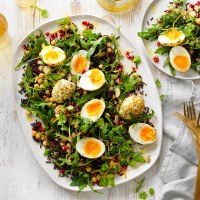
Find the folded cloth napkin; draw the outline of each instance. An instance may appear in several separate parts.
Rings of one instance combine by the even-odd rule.
[[[194,82],[187,80],[180,80],[172,78],[168,78],[167,83],[167,97],[163,105],[163,115],[164,133],[174,140],[174,142],[170,148],[163,162],[159,176],[163,183],[164,183],[160,199],[163,200],[192,200],[194,195],[194,189],[196,177],[197,169],[198,155],[197,157],[196,147],[192,136],[188,129],[181,121],[172,115],[176,111],[183,113],[183,103],[189,101],[194,101],[195,107],[200,112],[200,91],[198,88],[200,85],[199,81]]]

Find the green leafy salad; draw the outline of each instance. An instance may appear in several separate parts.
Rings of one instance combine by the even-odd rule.
[[[44,154],[47,158],[47,163],[52,163],[61,177],[70,177],[72,181],[70,186],[78,186],[80,191],[89,186],[93,190],[94,185],[105,187],[109,186],[114,187],[115,183],[114,178],[117,174],[126,176],[127,167],[139,167],[139,165],[146,162],[150,162],[150,158],[143,155],[142,145],[153,143],[156,139],[156,132],[152,124],[149,120],[154,116],[154,111],[145,106],[143,95],[143,88],[144,84],[141,77],[136,71],[141,61],[139,56],[129,50],[125,54],[126,59],[130,59],[133,66],[133,71],[129,74],[125,73],[123,64],[121,63],[122,53],[119,48],[118,43],[119,37],[114,34],[108,35],[104,35],[100,33],[93,33],[94,25],[88,21],[83,21],[81,26],[85,27],[81,33],[76,24],[71,22],[70,18],[64,18],[58,22],[59,29],[54,32],[41,32],[29,35],[29,42],[22,46],[25,51],[22,59],[17,66],[16,69],[23,67],[23,73],[19,92],[22,94],[21,105],[26,111],[27,116],[35,116],[38,120],[31,123],[33,139],[41,145],[45,149]],[[141,144],[141,151],[133,150],[136,143]]]
[[[175,76],[176,71],[183,73],[191,69],[200,74],[200,1],[198,1],[194,4],[187,3],[183,0],[174,0],[170,2],[168,8],[162,16],[149,28],[148,28],[143,32],[138,33],[139,37],[148,40],[158,40],[157,45],[158,49],[154,52],[161,55],[168,54],[168,56],[164,63],[163,67],[168,66],[172,75]],[[159,63],[159,57],[155,56],[153,59],[155,63]]]

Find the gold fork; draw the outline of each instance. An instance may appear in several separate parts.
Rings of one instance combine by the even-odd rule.
[[[195,188],[194,196],[194,200],[200,200],[200,164],[200,111],[196,120],[196,115],[194,106],[193,102],[188,102],[190,103],[184,103],[184,115],[180,115],[182,114],[178,113],[179,112],[173,113],[182,120],[190,130],[195,140],[199,159],[198,164],[196,181]]]

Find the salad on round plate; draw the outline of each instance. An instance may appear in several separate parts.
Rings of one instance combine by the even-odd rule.
[[[41,31],[29,35],[29,41],[22,46],[24,53],[23,57],[16,67],[24,70],[19,84],[21,97],[21,107],[25,109],[28,120],[35,120],[31,123],[32,129],[32,139],[45,149],[44,154],[47,158],[47,163],[52,163],[55,169],[61,177],[71,177],[71,182],[70,186],[77,186],[81,192],[87,185],[93,190],[94,185],[105,187],[109,186],[115,187],[115,176],[126,176],[128,166],[134,168],[151,161],[150,156],[144,156],[144,145],[150,145],[156,141],[157,137],[157,131],[154,127],[152,119],[155,115],[153,110],[145,105],[144,95],[148,95],[143,90],[144,84],[142,77],[136,72],[142,60],[132,49],[128,49],[123,53],[118,45],[119,36],[115,33],[108,35],[94,32],[95,25],[88,21],[82,21],[82,27],[81,29],[67,17],[58,21],[59,29],[52,32],[49,31],[45,32]],[[123,59],[130,61],[132,69],[128,74],[122,61]],[[140,148],[135,148],[138,144]]]
[[[155,50],[151,58],[156,65],[158,65],[163,55],[167,55],[164,62],[162,67],[168,67],[172,76],[176,76],[177,73],[183,74],[191,70],[200,76],[200,0],[193,4],[185,1],[186,0],[175,0],[167,2],[168,7],[163,14],[158,17],[150,26],[149,22],[154,20],[153,15],[150,21],[146,21],[145,30],[138,33],[138,36],[145,40],[156,41],[156,47],[154,47]],[[189,76],[192,77],[192,75]]]

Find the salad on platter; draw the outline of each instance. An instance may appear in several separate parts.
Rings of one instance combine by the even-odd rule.
[[[34,122],[31,123],[32,129],[32,137],[44,150],[44,154],[47,158],[47,163],[52,163],[55,169],[61,177],[69,177],[72,179],[70,186],[78,186],[80,191],[87,186],[92,188],[95,184],[102,187],[115,186],[115,176],[126,176],[126,171],[128,166],[134,168],[151,161],[150,156],[144,156],[143,145],[150,145],[155,142],[157,137],[153,122],[151,120],[154,116],[154,111],[150,108],[145,106],[144,93],[143,88],[145,84],[137,71],[141,61],[140,57],[134,53],[132,49],[127,49],[123,56],[118,44],[119,36],[115,33],[108,35],[93,32],[94,25],[88,21],[81,21],[84,28],[80,30],[68,17],[58,21],[59,29],[52,32],[40,32],[29,35],[29,42],[23,45],[24,53],[23,57],[16,67],[16,69],[23,68],[23,73],[19,84],[21,96],[21,107],[26,109],[26,114],[28,118],[34,117]],[[127,73],[121,59],[126,59],[132,62],[132,71]],[[135,148],[137,142],[141,148]]]

